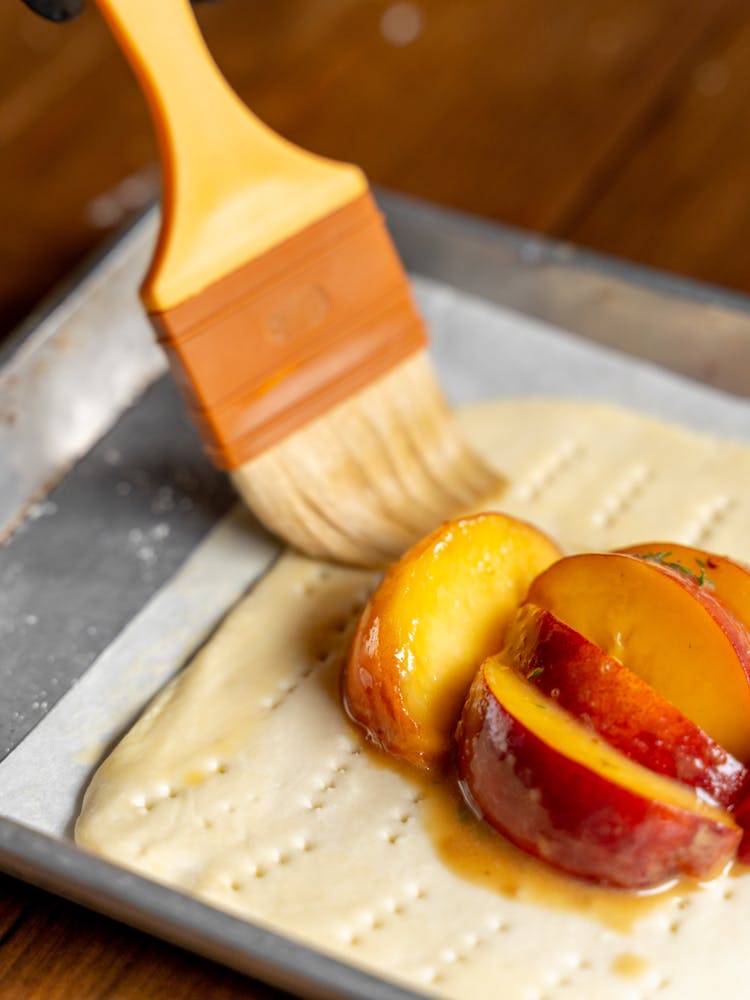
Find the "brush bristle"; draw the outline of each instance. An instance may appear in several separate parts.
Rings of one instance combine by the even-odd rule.
[[[234,485],[261,521],[273,532],[304,553],[328,560],[359,565],[380,565],[391,560],[447,518],[474,509],[500,493],[505,483],[463,441],[439,388],[425,352],[420,352],[313,422],[233,472]]]

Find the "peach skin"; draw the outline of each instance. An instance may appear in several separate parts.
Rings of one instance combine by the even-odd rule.
[[[560,560],[535,579],[529,591],[528,602],[544,608],[632,670],[743,764],[750,760],[750,644],[748,634],[716,598],[682,574],[631,554],[581,554]]]
[[[729,610],[745,628],[750,627],[750,567],[730,558],[701,549],[669,542],[658,541],[629,546],[618,551],[627,554],[631,554],[681,572],[703,587]]]
[[[545,694],[629,758],[648,768],[701,790],[725,808],[735,803],[747,779],[746,768],[640,677],[546,610],[527,604],[520,609],[507,631],[503,655],[510,664]]]
[[[702,800],[694,790],[639,765],[608,745],[543,694],[498,656],[486,660],[472,685],[457,732],[459,769],[467,800],[494,827],[526,851],[571,874],[606,885],[642,890],[662,885],[684,874],[703,879],[716,875],[734,855],[742,833],[725,810]]]
[[[742,833],[742,839],[737,852],[737,860],[744,865],[750,865],[750,790],[747,790],[739,802],[733,814],[734,821],[740,826]]]
[[[472,678],[483,658],[500,649],[506,623],[524,598],[533,577],[561,556],[558,547],[543,533],[527,523],[499,513],[485,513],[448,522],[415,546],[390,568],[362,614],[344,674],[344,700],[350,716],[365,729],[370,739],[382,748],[422,767],[442,764],[450,756],[452,735]]]

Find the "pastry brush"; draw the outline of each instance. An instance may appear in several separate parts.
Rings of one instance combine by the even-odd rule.
[[[386,562],[442,520],[499,491],[500,479],[467,447],[441,394],[425,352],[426,336],[403,270],[360,169],[305,152],[274,133],[246,108],[224,79],[206,47],[187,0],[95,0],[142,84],[155,122],[162,166],[162,217],[159,241],[140,295],[213,462],[230,473],[242,497],[270,530],[312,556],[365,565]]]

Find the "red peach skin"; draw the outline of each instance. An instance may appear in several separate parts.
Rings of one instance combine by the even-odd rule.
[[[722,806],[728,807],[735,803],[748,778],[745,767],[640,677],[546,610],[527,603],[519,611],[506,633],[505,658],[545,694],[595,731],[611,745],[633,760],[652,770],[704,791]]]
[[[613,553],[575,555],[560,560],[536,578],[529,590],[528,602],[543,607],[637,674],[743,764],[750,761],[750,636],[727,609],[703,587],[696,586],[685,575],[632,555]]]
[[[702,588],[723,604],[745,628],[750,628],[750,567],[728,557],[697,548],[670,542],[656,541],[629,546],[617,551],[626,554],[636,555],[641,558],[663,554],[662,559],[654,564],[673,562],[683,567],[696,579],[706,578]]]
[[[744,795],[733,813],[733,818],[742,830],[742,839],[737,852],[737,860],[745,865],[750,865],[750,791],[746,791]]]
[[[471,688],[457,732],[459,772],[470,803],[494,827],[526,851],[570,874],[605,885],[641,890],[659,886],[684,874],[703,879],[716,875],[734,855],[741,833],[728,813],[706,803],[685,786],[641,767],[602,742],[496,656],[484,663]]]

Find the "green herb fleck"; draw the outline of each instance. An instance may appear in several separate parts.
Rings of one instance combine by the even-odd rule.
[[[701,571],[697,578],[699,587],[705,584],[713,585],[706,572],[707,566],[704,560],[696,558],[696,562]]]
[[[539,667],[534,668],[531,672],[527,674],[527,680],[532,681],[541,675],[544,671],[544,667],[539,666]]]
[[[706,563],[699,559],[695,559],[700,569],[700,574],[694,571],[675,560],[668,558],[673,555],[672,551],[662,551],[659,552],[636,554],[637,558],[651,561],[689,577],[695,581],[698,586],[713,586],[713,581],[706,575]]]

